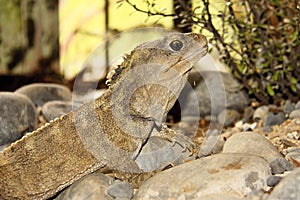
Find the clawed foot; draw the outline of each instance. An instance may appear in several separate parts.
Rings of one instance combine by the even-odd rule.
[[[174,146],[176,143],[182,147],[183,149],[182,153],[183,152],[189,151],[191,157],[195,152],[196,146],[192,140],[192,139],[186,136],[182,133],[180,131],[176,131],[166,126],[168,125],[163,124],[162,127],[161,131],[156,134],[156,135],[173,143]]]

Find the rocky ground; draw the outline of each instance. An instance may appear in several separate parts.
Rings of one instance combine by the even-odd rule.
[[[229,75],[212,72],[202,74],[208,86],[200,81],[194,88],[195,93],[193,96],[189,90],[180,97],[185,100],[181,112],[181,119],[179,123],[174,123],[170,117],[169,124],[172,128],[180,131],[187,137],[194,141],[197,147],[193,156],[179,144],[174,144],[156,137],[150,138],[147,144],[136,161],[144,171],[162,170],[136,188],[129,184],[118,180],[108,172],[102,173],[98,172],[85,176],[61,192],[54,198],[59,200],[88,199],[202,199],[224,200],[255,199],[271,200],[280,199],[289,200],[300,199],[300,140],[300,102],[293,103],[288,100],[283,100],[276,105],[262,105],[250,99],[240,90],[238,85]],[[72,110],[72,93],[68,88],[55,84],[32,84],[20,88],[14,92],[0,92],[0,140],[1,150],[27,133],[57,117]],[[192,83],[199,78],[191,78]],[[195,103],[198,98],[201,102]]]

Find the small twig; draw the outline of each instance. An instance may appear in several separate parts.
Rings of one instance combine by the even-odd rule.
[[[153,12],[149,10],[144,10],[137,7],[138,6],[134,4],[128,0],[125,0],[126,4],[127,3],[137,11],[139,12],[148,14],[148,16],[158,16],[169,17],[173,17],[176,15],[174,14],[167,14],[156,11],[156,10]],[[119,3],[122,2],[121,0]]]

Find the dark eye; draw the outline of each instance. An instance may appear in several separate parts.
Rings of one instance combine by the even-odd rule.
[[[183,43],[181,41],[177,40],[173,40],[169,45],[172,50],[176,51],[180,51],[182,49],[183,45]]]

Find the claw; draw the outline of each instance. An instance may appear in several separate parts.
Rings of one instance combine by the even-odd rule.
[[[190,151],[190,156],[194,155],[195,151],[195,146],[196,146],[192,141],[191,139],[179,132],[169,128],[166,124],[162,124],[162,127],[160,131],[157,136],[158,136],[172,142],[172,146],[173,146],[177,143],[179,145],[183,148],[182,152]]]

